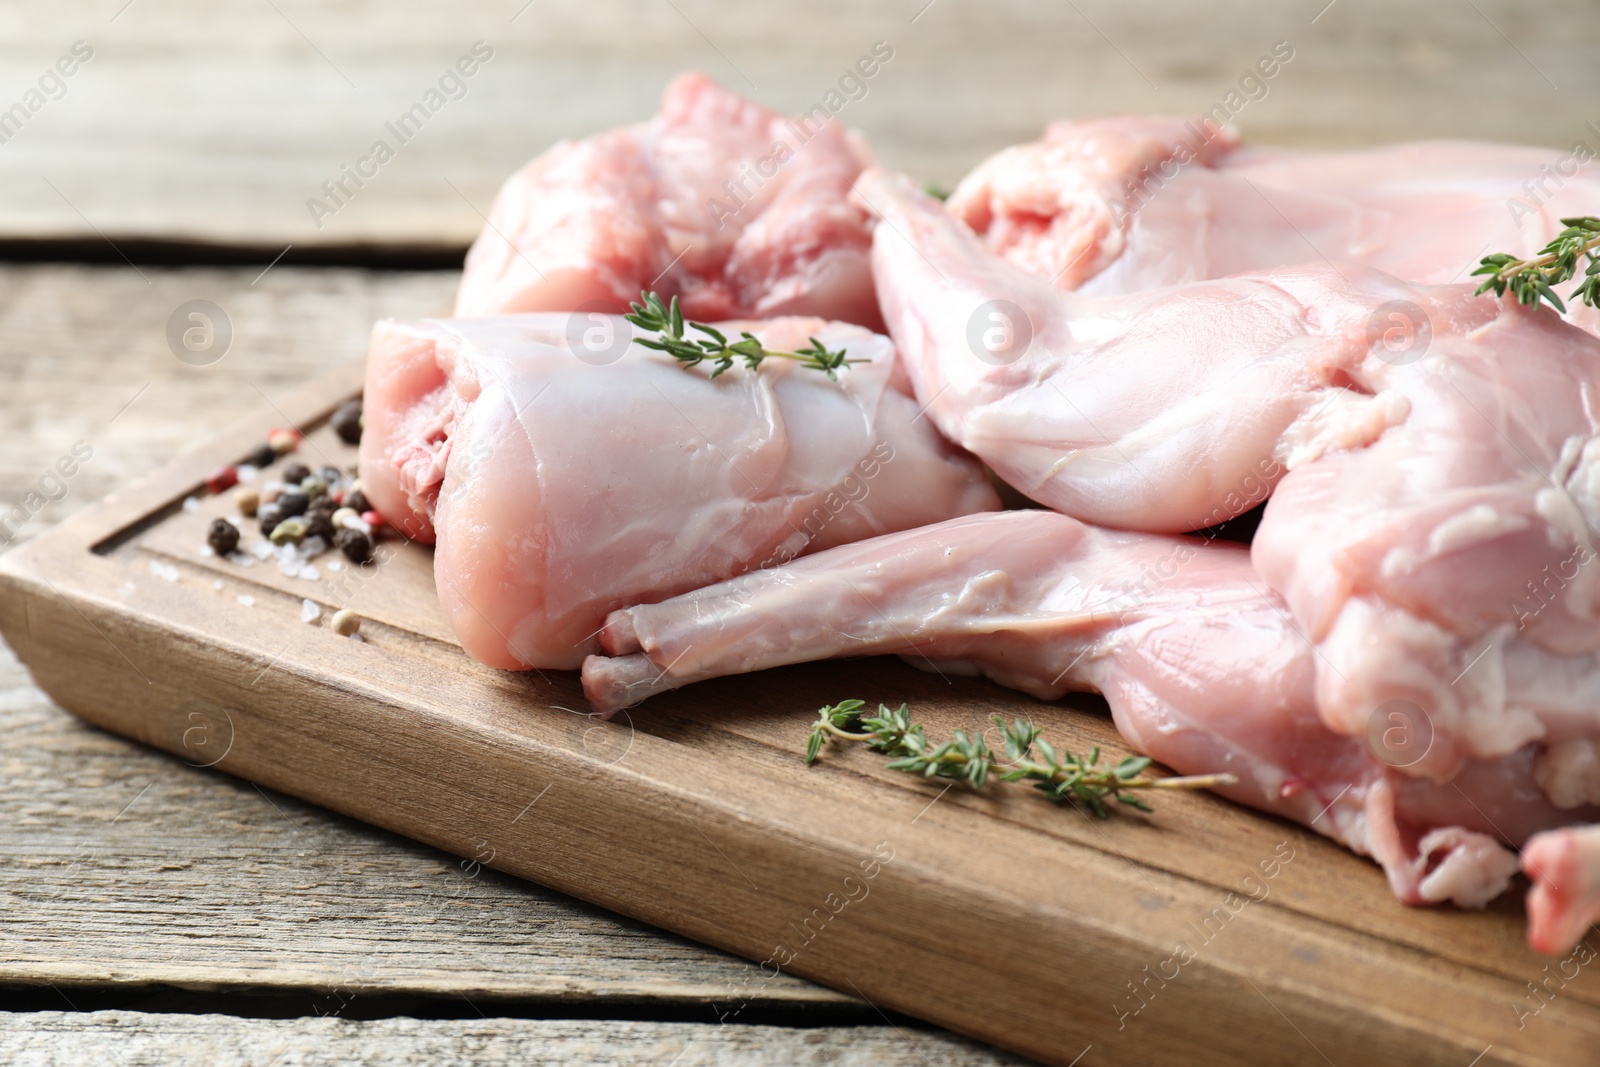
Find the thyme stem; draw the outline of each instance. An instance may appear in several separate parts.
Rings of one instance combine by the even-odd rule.
[[[1567,297],[1600,308],[1600,217],[1575,217],[1561,219],[1565,228],[1533,258],[1521,259],[1505,252],[1484,257],[1472,276],[1488,275],[1476,294],[1492,291],[1502,297],[1508,289],[1522,305],[1537,305],[1542,299],[1564,314],[1566,307],[1552,287],[1570,280],[1577,274],[1580,260],[1586,261],[1583,280]]]
[[[1009,725],[997,716],[994,720],[1005,738],[1005,758],[998,757],[984,739],[956,730],[950,741],[934,746],[921,725],[912,722],[906,704],[895,711],[881,704],[876,715],[865,715],[863,700],[850,700],[821,708],[807,740],[806,763],[815,762],[829,738],[865,743],[872,749],[891,757],[888,768],[926,776],[964,780],[977,791],[983,789],[993,774],[1003,781],[1029,781],[1051,801],[1082,803],[1101,818],[1108,817],[1107,798],[1147,812],[1151,808],[1131,791],[1213,788],[1238,783],[1234,774],[1216,774],[1159,778],[1142,776],[1152,761],[1146,757],[1127,756],[1114,764],[1101,765],[1098,746],[1081,758],[1066,750],[1059,752],[1040,736],[1040,728],[1022,718]]]
[[[796,361],[808,368],[821,371],[836,382],[838,370],[868,360],[847,358],[847,349],[830,350],[814,337],[809,338],[810,345],[793,352],[767,349],[757,337],[748,331],[741,331],[741,339],[730,342],[725,335],[712,326],[684,319],[676,295],[667,304],[653,291],[641,291],[640,301],[631,304],[631,312],[624,317],[634,325],[657,334],[655,338],[635,338],[635,344],[669,354],[685,368],[709,361],[715,365],[709,377],[714,378],[732,367],[736,360],[742,360],[747,368],[754,370],[766,359],[774,358]],[[686,327],[705,336],[699,338],[685,337]]]

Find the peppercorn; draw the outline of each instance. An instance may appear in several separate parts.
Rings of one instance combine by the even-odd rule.
[[[234,496],[235,502],[242,515],[249,516],[255,516],[261,504],[260,494],[258,490],[248,487],[238,489]]]
[[[238,476],[237,469],[231,465],[225,465],[214,470],[207,478],[205,483],[209,491],[215,494],[220,494],[238,483]]]
[[[281,480],[287,485],[292,487],[299,485],[312,474],[306,465],[299,463],[293,463],[284,468],[281,475]]]
[[[259,469],[270,465],[276,460],[277,454],[269,444],[262,444],[257,447],[245,458],[244,463]]]
[[[304,493],[297,490],[291,490],[283,493],[278,499],[277,504],[285,517],[303,515],[309,507],[309,497]]]
[[[385,524],[385,520],[381,514],[375,510],[370,509],[361,513],[360,517],[371,529],[376,530]]]
[[[364,563],[371,559],[373,544],[371,536],[359,529],[343,528],[335,532],[334,545],[341,550],[348,559],[355,563]]]
[[[332,513],[332,522],[335,527],[341,529],[345,528],[348,524],[346,520],[359,518],[359,513],[347,506],[340,506]]]
[[[334,539],[335,530],[331,512],[320,509],[312,509],[307,512],[304,518],[306,528],[305,537],[320,537],[327,541]]]
[[[330,626],[333,631],[341,636],[349,636],[360,630],[361,620],[357,614],[348,609],[342,609],[334,613],[330,622]]]
[[[346,402],[337,409],[330,420],[332,427],[341,440],[348,444],[354,445],[360,443],[363,426],[363,402],[360,397]]]
[[[370,501],[360,488],[355,488],[346,494],[343,504],[360,514],[373,509]]]
[[[284,520],[287,516],[279,503],[266,503],[259,507],[256,516],[259,520],[262,534],[269,537],[278,524]]]
[[[322,480],[330,487],[336,486],[344,480],[343,476],[337,467],[329,465],[321,468],[316,472],[318,477]]]
[[[240,536],[238,528],[224,518],[216,518],[211,524],[208,532],[207,543],[218,556],[228,556],[237,549]]]
[[[267,442],[276,455],[282,455],[295,450],[303,436],[299,431],[291,428],[276,428],[269,432]]]
[[[325,498],[328,492],[328,486],[322,479],[315,476],[308,476],[299,483],[300,489],[308,498],[313,499]]]
[[[299,544],[304,540],[307,530],[307,525],[305,521],[298,517],[291,516],[282,520],[272,531],[269,538],[273,544],[281,546],[288,543]]]

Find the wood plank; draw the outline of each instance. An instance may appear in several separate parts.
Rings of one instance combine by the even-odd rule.
[[[22,502],[29,491],[59,496],[39,483],[76,441],[84,441],[95,453],[66,484],[64,497],[46,501],[21,534],[24,538],[155,468],[182,449],[248,415],[266,411],[289,390],[329,367],[362,359],[374,320],[386,317],[418,318],[449,311],[458,275],[444,272],[373,272],[331,269],[177,269],[0,264],[0,348],[5,368],[5,388],[0,391],[0,425],[6,428],[6,448],[0,451],[0,514]],[[215,302],[229,318],[235,337],[227,354],[210,366],[193,366],[176,359],[165,338],[168,319],[180,305],[199,298]],[[10,527],[2,527],[0,548],[12,539]]]
[[[1577,981],[1523,1027],[1514,1008],[1544,964],[1519,946],[1513,909],[1475,916],[1407,910],[1385,896],[1375,867],[1310,834],[1206,796],[1163,797],[1158,815],[1092,824],[1012,789],[990,798],[949,797],[844,755],[808,771],[798,757],[811,708],[850,692],[908,699],[937,724],[971,719],[977,711],[1028,712],[1075,747],[1114,739],[1104,718],[1006,693],[978,680],[941,680],[887,661],[824,665],[714,682],[657,699],[619,724],[597,726],[572,713],[580,698],[572,675],[511,675],[470,664],[453,645],[404,624],[422,565],[385,563],[355,590],[283,584],[260,567],[241,569],[194,554],[206,513],[166,512],[219,457],[244,453],[272,420],[262,417],[0,559],[0,629],[61,705],[112,728],[193,758],[195,725],[226,746],[218,767],[461,853],[687,935],[808,977],[1054,1063],[1068,1063],[1091,1043],[1102,1063],[1291,1064],[1382,1058],[1416,1064],[1575,1063],[1600,1039],[1600,1010]],[[368,643],[356,644],[298,622],[302,594],[331,605],[358,597]],[[357,385],[352,367],[279,406],[296,423],[310,426]],[[1294,850],[1269,895],[1233,920],[1214,917],[1238,898],[1242,878],[1284,845]],[[89,548],[157,511],[168,516],[104,553]],[[865,864],[871,893],[846,911],[837,894]],[[1197,950],[1175,977],[1151,978],[1182,940]],[[349,451],[321,427],[306,447],[341,462]],[[175,581],[151,575],[151,560],[176,569]],[[258,602],[245,610],[232,597],[246,587]]]
[[[797,112],[819,101],[854,60],[881,38],[895,49],[894,59],[838,117],[868,134],[885,164],[949,184],[994,149],[1033,137],[1052,118],[1131,110],[1196,114],[1217,104],[1277,39],[1291,42],[1296,57],[1235,120],[1260,142],[1332,147],[1439,135],[1549,144],[1554,164],[1580,137],[1595,145],[1600,72],[1592,61],[1600,10],[1585,0],[1427,2],[1206,0],[963,3],[959,0],[775,0],[757,5],[695,0],[478,0],[442,5],[290,0],[217,9],[199,0],[54,6],[4,0],[0,64],[13,73],[0,108],[8,107],[78,39],[96,53],[0,150],[0,239],[152,239],[242,244],[260,249],[263,264],[285,246],[465,246],[505,175],[551,143],[649,115],[667,78],[696,67],[770,105]],[[386,134],[384,125],[420,99],[454,60],[481,38],[495,57],[407,143],[347,205],[317,227],[305,202]]]
[[[172,986],[195,990],[310,991],[338,1001],[375,994],[464,995],[487,1004],[495,999],[711,1004],[756,981],[751,965],[510,877],[129,742],[65,715],[32,686],[7,648],[0,646],[0,762],[8,787],[0,799],[0,906],[0,984],[75,986]],[[760,985],[773,1005],[839,1005],[854,999],[786,976]]]
[[[545,1067],[604,1067],[624,1063],[676,1064],[685,1067],[779,1064],[797,1067],[1021,1067],[1023,1060],[950,1035],[881,1025],[846,1028],[790,1029],[781,1027],[614,1021],[599,1028],[588,1022],[561,1020],[488,1019],[482,1021],[397,1019],[349,1022],[331,1018],[279,1020],[243,1019],[213,1015],[156,1015],[133,1012],[41,1013],[0,1013],[0,1059],[16,1067],[112,1062],[124,1067],[163,1067],[175,1063],[202,1063],[218,1067],[263,1067],[268,1064],[336,1063],[353,1067]]]
[[[0,800],[0,982],[170,984],[187,988],[309,988],[569,999],[638,997],[680,1003],[712,1001],[748,984],[748,964],[489,870],[469,879],[457,859],[214,772],[202,772],[74,720],[49,703],[0,643],[0,756],[8,786]],[[8,378],[0,396],[0,424],[10,431],[0,461],[0,513],[18,504],[76,439],[89,442],[96,453],[25,531],[27,537],[149,470],[194,439],[262,410],[291,383],[363,352],[372,319],[448,309],[454,276],[278,268],[253,283],[259,270],[149,270],[149,285],[129,268],[0,265],[0,329]],[[201,296],[229,309],[238,334],[235,350],[213,367],[195,368],[175,359],[164,340],[164,320],[176,305]],[[844,1004],[854,999],[788,976],[762,985],[781,1004]]]

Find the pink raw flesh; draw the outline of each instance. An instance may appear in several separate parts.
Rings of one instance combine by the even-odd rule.
[[[611,614],[601,638],[607,655],[589,658],[582,670],[586,694],[604,714],[653,694],[707,678],[838,656],[897,653],[914,666],[982,675],[1047,700],[1080,689],[1104,693],[1119,730],[1134,748],[1183,773],[1233,772],[1240,783],[1218,791],[1242,803],[1298,821],[1380,861],[1397,896],[1412,904],[1443,902],[1479,907],[1507,888],[1517,860],[1507,848],[1540,831],[1594,816],[1595,807],[1562,811],[1529,785],[1534,752],[1468,766],[1453,784],[1442,786],[1406,777],[1373,757],[1362,740],[1343,737],[1321,725],[1314,697],[1314,654],[1277,596],[1262,588],[1243,546],[1096,529],[1055,513],[1035,511],[977,515],[832,549],[776,569]]]
[[[1127,293],[1313,261],[1361,264],[1422,285],[1464,281],[1487,251],[1532,255],[1559,232],[1563,216],[1600,215],[1600,177],[1585,168],[1565,177],[1552,174],[1553,153],[1545,148],[1465,141],[1414,142],[1354,151],[1319,152],[1242,148],[1234,131],[1211,122],[1152,116],[1116,116],[1053,123],[1040,141],[1007,148],[979,165],[948,199],[949,210],[983,236],[992,251],[1058,286],[1098,294]],[[1569,309],[1572,320],[1590,330],[1600,328],[1600,313],[1580,305]]]
[[[369,356],[362,475],[368,495],[395,527],[420,541],[436,540],[435,580],[450,625],[468,654],[505,669],[578,667],[609,612],[619,606],[660,599],[809,551],[999,506],[978,464],[943,441],[896,384],[892,344],[857,326],[801,318],[719,324],[733,336],[750,328],[770,347],[793,349],[812,336],[863,361],[839,372],[837,381],[783,359],[770,359],[756,372],[738,366],[713,380],[704,368],[685,369],[667,357],[624,342],[612,363],[586,363],[569,347],[566,314],[378,324]],[[630,339],[634,330],[621,318],[601,318],[600,325]]]
[[[645,288],[680,297],[686,316],[703,321],[805,314],[882,329],[869,266],[870,236],[863,211],[848,200],[849,188],[866,163],[866,149],[832,122],[812,115],[791,119],[745,100],[698,74],[685,74],[667,86],[660,114],[649,121],[555,146],[512,176],[500,191],[487,225],[469,252],[455,311],[461,317],[528,311],[595,310],[620,313]]]

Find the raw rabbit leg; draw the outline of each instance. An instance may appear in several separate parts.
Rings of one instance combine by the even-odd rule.
[[[1050,512],[1006,512],[958,519],[835,549],[665,601],[612,612],[600,639],[608,655],[591,657],[583,667],[584,691],[602,714],[692,681],[835,656],[897,653],[913,664],[982,675],[1045,699],[1085,688],[1105,694],[1118,729],[1132,746],[1182,773],[1233,772],[1240,782],[1217,791],[1240,802],[1302,822],[1379,861],[1401,900],[1480,905],[1504,890],[1517,863],[1503,845],[1583,816],[1555,808],[1531,783],[1532,752],[1469,768],[1448,788],[1404,777],[1369,753],[1364,741],[1335,735],[1323,726],[1314,707],[1312,650],[1295,630],[1281,601],[1259,584],[1243,548],[1194,540],[1099,530]]]
[[[603,363],[587,362],[590,350],[568,335],[569,315],[532,315],[377,324],[369,356],[361,469],[367,494],[392,525],[416,540],[437,542],[433,571],[446,618],[468,654],[501,668],[576,668],[596,645],[595,634],[612,608],[666,597],[817,549],[999,506],[978,464],[943,441],[896,384],[892,344],[860,327],[803,319],[723,324],[732,336],[749,327],[771,347],[793,349],[812,336],[861,360],[830,378],[785,360],[768,360],[757,372],[737,367],[715,378],[632,344],[635,329],[619,317],[601,320],[616,334]]]
[[[948,437],[975,453],[1018,490],[1056,510],[1097,524],[1160,532],[1185,532],[1220,523],[1262,502],[1283,471],[1333,447],[1353,447],[1371,440],[1406,413],[1392,399],[1348,388],[1350,372],[1369,356],[1368,321],[1386,302],[1411,301],[1423,315],[1438,310],[1435,331],[1470,330],[1498,313],[1493,300],[1470,301],[1462,287],[1421,290],[1374,271],[1317,264],[1115,297],[1092,297],[1061,291],[993,254],[966,228],[902,177],[874,170],[859,182],[864,200],[883,216],[874,237],[874,268],[883,309],[918,398]]]

